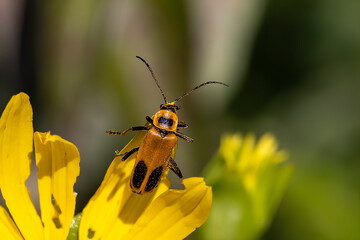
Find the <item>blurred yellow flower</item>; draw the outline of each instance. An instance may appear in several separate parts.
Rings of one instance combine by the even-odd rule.
[[[110,166],[100,187],[96,193],[91,199],[81,215],[75,217],[69,234],[75,208],[76,195],[73,191],[73,186],[79,173],[79,154],[77,148],[71,143],[57,136],[46,133],[33,132],[32,111],[28,95],[21,93],[12,97],[1,117],[0,124],[0,187],[11,215],[0,205],[0,234],[2,239],[21,239],[38,240],[47,239],[51,240],[60,239],[183,239],[206,221],[209,215],[212,204],[212,192],[211,187],[207,186],[202,178],[189,178],[183,180],[185,190],[177,190],[169,189],[170,182],[165,175],[158,188],[151,193],[144,195],[133,194],[129,185],[129,179],[134,163],[134,156],[123,162],[117,157]],[[38,215],[32,202],[25,184],[30,172],[30,165],[33,153],[33,141],[35,146],[35,155],[36,159],[41,218]],[[137,134],[121,152],[127,151],[139,145],[145,133],[141,132]]]
[[[258,182],[263,170],[265,169],[267,165],[276,165],[285,161],[288,157],[287,153],[284,150],[278,151],[278,145],[276,140],[272,134],[268,133],[262,136],[256,145],[254,134],[250,133],[243,138],[239,134],[230,135],[226,135],[222,137],[220,149],[221,154],[224,156],[225,163],[229,171],[237,172],[242,179],[244,186],[248,192],[252,192],[256,191]]]
[[[47,239],[66,239],[72,220],[74,212],[76,195],[73,191],[73,186],[79,173],[79,154],[77,148],[71,143],[55,135],[48,133],[33,132],[33,115],[28,95],[21,93],[12,97],[5,109],[0,120],[0,186],[2,194],[11,215],[0,205],[0,231],[1,239],[34,239],[38,240]],[[41,214],[40,218],[32,202],[25,183],[30,174],[30,166],[33,154],[33,141],[35,146],[36,163],[38,170],[37,174]]]
[[[79,233],[80,239],[141,239],[183,239],[206,221],[209,215],[212,204],[212,192],[211,187],[207,186],[202,178],[198,178],[194,177],[183,180],[184,190],[169,189],[170,182],[165,173],[158,188],[152,192],[144,195],[139,195],[132,192],[130,186],[130,177],[136,156],[132,156],[125,161],[121,161],[121,157],[116,157],[109,168],[103,181],[100,187],[84,209],[80,225]],[[140,145],[140,144],[146,133],[139,132],[120,153],[126,152]]]
[[[286,152],[278,149],[278,145],[276,140],[272,134],[267,133],[260,138],[257,143],[253,134],[249,134],[243,137],[239,134],[227,135],[223,136],[221,140],[221,145],[218,153],[205,169],[205,174],[207,182],[212,185],[214,193],[214,200],[213,209],[208,221],[201,230],[201,236],[205,239],[255,239],[259,237],[268,226],[284,192],[293,171],[293,167],[289,165],[285,164],[288,157]]]

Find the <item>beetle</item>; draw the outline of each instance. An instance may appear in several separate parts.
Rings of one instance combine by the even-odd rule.
[[[133,192],[139,194],[144,194],[150,192],[156,188],[165,170],[169,168],[181,179],[183,176],[181,171],[172,157],[171,157],[173,150],[177,145],[178,137],[192,144],[193,139],[178,131],[188,127],[186,123],[178,119],[177,114],[179,107],[176,103],[181,99],[200,87],[210,84],[220,84],[225,86],[229,86],[225,83],[213,81],[203,83],[188,91],[176,99],[172,102],[168,102],[157,80],[153,71],[147,62],[142,57],[135,56],[145,63],[162,95],[165,103],[160,105],[160,110],[156,112],[153,117],[145,116],[149,126],[138,126],[129,128],[122,132],[109,130],[105,132],[111,135],[124,135],[130,131],[147,131],[147,132],[139,147],[137,147],[129,151],[122,154],[118,151],[114,152],[116,156],[122,156],[122,162],[129,158],[133,154],[137,152],[135,164],[130,179],[130,186]]]

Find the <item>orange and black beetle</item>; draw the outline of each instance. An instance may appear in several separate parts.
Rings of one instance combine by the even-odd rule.
[[[148,68],[164,99],[165,103],[160,105],[160,110],[151,118],[146,115],[146,120],[150,123],[152,127],[142,126],[132,127],[122,132],[112,131],[105,131],[110,135],[124,135],[129,131],[147,131],[147,132],[140,146],[133,149],[123,154],[116,152],[116,156],[122,156],[123,161],[130,157],[133,153],[138,152],[136,159],[135,164],[130,180],[130,185],[133,192],[139,194],[144,194],[152,191],[158,184],[164,171],[169,168],[180,178],[182,178],[182,174],[175,161],[171,156],[173,150],[176,146],[178,137],[192,143],[193,139],[190,138],[178,131],[187,127],[187,124],[178,120],[177,113],[179,108],[176,104],[177,101],[188,95],[195,90],[207,84],[221,84],[227,86],[229,86],[221,82],[205,82],[187,92],[172,102],[168,102],[152,70],[147,62],[139,56],[136,56],[145,63]]]

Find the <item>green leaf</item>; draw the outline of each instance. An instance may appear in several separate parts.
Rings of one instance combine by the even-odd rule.
[[[69,236],[68,234],[67,240],[78,240],[78,231],[80,223],[81,217],[82,217],[82,213],[78,213],[80,214],[75,215],[73,219],[72,223],[70,227]]]

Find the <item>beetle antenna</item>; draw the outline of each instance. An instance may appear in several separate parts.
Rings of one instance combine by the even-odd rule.
[[[206,82],[199,85],[185,93],[182,96],[178,97],[175,101],[174,99],[174,103],[175,103],[184,97],[188,95],[197,89],[206,85],[211,84],[219,84],[223,85],[227,87],[230,87],[226,84],[221,82],[211,81],[210,82]]]
[[[154,73],[149,65],[144,59],[139,56],[135,56],[139,59],[145,63],[150,72],[152,76],[155,81],[155,82],[161,93],[165,102],[165,104],[168,103],[166,97],[163,92],[156,78]]]

